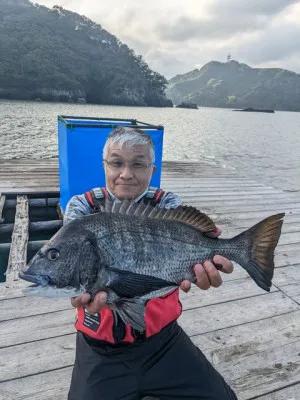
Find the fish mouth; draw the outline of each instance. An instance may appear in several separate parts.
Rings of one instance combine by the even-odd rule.
[[[50,278],[46,275],[35,275],[27,274],[21,271],[20,273],[19,271],[19,277],[24,280],[34,283],[35,284],[31,286],[46,286],[50,284]]]

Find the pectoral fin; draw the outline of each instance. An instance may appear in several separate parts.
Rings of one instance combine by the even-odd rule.
[[[138,299],[131,299],[127,300],[120,300],[115,303],[116,310],[124,322],[125,323],[129,323],[135,330],[143,331],[145,328],[144,316],[145,312],[145,302]]]
[[[109,282],[106,286],[113,290],[120,298],[129,298],[140,297],[148,293],[153,291],[171,286],[179,286],[175,284],[177,283],[167,281],[162,279],[151,276],[141,274],[133,273],[129,271],[120,270],[113,268],[109,268]]]

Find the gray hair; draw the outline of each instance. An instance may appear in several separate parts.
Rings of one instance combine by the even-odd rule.
[[[142,130],[140,129],[124,126],[118,126],[112,130],[107,139],[103,149],[103,159],[105,160],[107,155],[108,149],[112,144],[118,144],[120,149],[125,145],[129,148],[138,145],[148,145],[149,149],[149,154],[151,163],[154,163],[155,159],[155,153],[154,144],[152,138]]]

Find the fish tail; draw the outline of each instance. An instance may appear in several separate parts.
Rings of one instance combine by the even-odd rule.
[[[261,221],[246,231],[231,239],[236,242],[240,242],[243,247],[248,249],[246,253],[242,251],[232,259],[237,262],[248,272],[252,279],[256,282],[258,286],[269,292],[272,285],[272,280],[274,272],[274,252],[279,239],[285,213],[281,213],[269,217]]]

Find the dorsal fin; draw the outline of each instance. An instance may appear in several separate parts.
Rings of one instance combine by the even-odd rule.
[[[161,208],[157,205],[154,206],[149,203],[147,204],[143,202],[137,203],[133,201],[125,200],[121,202],[113,201],[106,199],[105,206],[102,206],[100,211],[107,213],[118,213],[122,215],[135,216],[142,218],[146,218],[170,220],[181,222],[194,227],[204,233],[216,232],[217,228],[211,218],[197,209],[191,206],[179,206],[173,209],[167,209]]]

